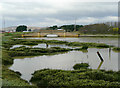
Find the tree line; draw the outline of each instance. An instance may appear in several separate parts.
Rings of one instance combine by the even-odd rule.
[[[64,25],[57,27],[59,26],[55,25],[50,27],[49,27],[46,29],[51,30],[63,29],[67,32],[77,31],[82,27],[84,26],[82,25]]]
[[[56,26],[58,25],[51,26],[45,29],[48,30],[53,30],[62,29],[66,31],[64,32],[75,32],[87,34],[117,34],[119,30],[119,28],[115,27],[102,23],[101,24],[99,24],[101,23],[97,24],[83,25],[68,25]],[[27,31],[27,30],[27,26],[23,25],[21,25],[16,28],[16,32],[20,32]],[[28,30],[29,31],[31,31],[31,29]]]
[[[47,28],[47,30],[52,30],[63,29],[67,32],[71,32],[76,31],[80,33],[89,34],[117,34],[119,29],[109,25],[102,23],[98,23],[100,24],[96,24],[84,25],[65,25],[59,26],[55,25]]]

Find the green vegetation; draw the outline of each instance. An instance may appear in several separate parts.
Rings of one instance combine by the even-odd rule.
[[[90,66],[89,65],[88,63],[81,63],[79,64],[75,64],[73,67],[75,70],[83,68],[86,69]]]
[[[7,86],[9,87],[16,86],[30,86],[28,82],[21,79],[20,78],[20,73],[18,72],[14,72],[10,70],[5,66],[3,66],[2,73],[2,80],[3,78],[2,84],[3,88],[4,86],[8,87]],[[31,85],[31,87],[32,87],[32,86]]]
[[[59,27],[57,25],[52,26],[47,29],[50,29],[50,30],[64,29],[66,32],[78,31],[80,28],[83,27],[83,25],[76,25],[76,29],[75,29],[75,25],[63,25],[63,26],[60,26]],[[75,29],[75,30],[74,29]]]
[[[94,24],[86,25],[82,26],[84,25],[77,25],[75,26],[74,24],[70,25],[63,25],[58,27],[57,25],[52,26],[47,28],[47,30],[52,30],[63,29],[67,32],[77,32],[81,34],[118,34],[118,28],[114,28],[114,27],[104,23],[97,23],[99,24]]]
[[[41,39],[43,40],[30,39],[32,40],[28,39],[10,39],[12,40],[3,42],[3,47],[8,48],[9,48],[14,45],[16,44],[25,45],[36,45],[40,43],[53,44],[64,44],[68,46],[72,46],[83,47],[83,46],[85,47],[81,49],[87,49],[88,47],[91,48],[89,47],[98,48],[106,48],[113,47],[106,44],[100,43],[92,43],[78,42],[70,42],[55,40],[47,40]]]
[[[20,78],[21,74],[19,72],[15,72],[8,69],[9,67],[9,66],[13,64],[13,60],[15,60],[8,54],[8,50],[4,47],[2,47],[2,66],[1,64],[2,68],[2,76],[0,80],[0,82],[2,78],[2,86],[3,88],[6,87],[4,88],[13,87],[19,87],[17,86],[22,87],[24,86],[25,88],[25,86],[31,88],[33,88],[33,86],[31,86],[28,82],[23,80],[23,79]],[[5,42],[10,42],[11,44],[12,40],[11,42],[11,37],[9,36],[3,36],[3,38],[2,36],[3,40],[2,44],[3,42],[3,46]],[[0,69],[1,71],[1,67]]]
[[[115,47],[114,46],[113,51],[120,52],[120,48],[119,47]]]
[[[65,45],[72,46],[78,46],[76,47],[81,46],[85,46],[86,48],[89,47],[102,48],[106,48],[113,47],[106,44],[100,43],[87,43],[83,42],[85,43],[77,42],[70,42]]]
[[[2,64],[4,65],[8,65],[13,64],[13,58],[10,56],[8,54],[6,50],[2,50]]]
[[[115,74],[104,72],[103,72],[100,70],[84,69],[75,70],[71,71],[59,70],[44,69],[42,69],[44,70],[41,70],[34,72],[33,76],[30,81],[34,84],[38,86],[38,87],[42,87],[41,86],[45,88],[57,87],[64,88],[68,87],[69,88],[74,88],[85,87],[89,88],[90,87],[94,88],[98,87],[103,88],[101,87],[108,88],[116,88],[120,87],[120,82],[117,78],[118,74],[117,72],[114,72]]]
[[[61,53],[66,52],[72,50],[70,49],[62,48],[58,47],[44,48],[28,48],[24,46],[21,47],[12,49],[11,48],[8,52],[9,56],[13,57],[18,56],[30,56],[43,55],[53,55],[59,53],[60,53],[63,52]]]
[[[27,31],[27,26],[23,25],[21,25],[16,28],[16,32],[20,32]]]
[[[30,86],[28,82],[23,80],[23,79],[20,78],[21,74],[19,72],[15,72],[8,69],[9,67],[9,65],[13,64],[13,58],[10,56],[8,54],[6,50],[2,50],[2,85],[3,87],[7,87],[10,86],[8,87],[17,86],[26,86],[33,87],[31,86]]]
[[[4,33],[4,36],[2,37],[7,37],[8,36],[9,37],[15,38],[19,37],[17,38],[23,37],[21,35],[32,33],[33,32],[15,32],[11,33]]]
[[[11,32],[11,36],[9,33],[9,36],[3,36],[2,39],[3,39],[2,44],[2,73],[3,87],[6,86],[22,86],[35,87],[37,86],[38,88],[41,86],[48,87],[46,88],[53,87],[67,87],[72,88],[85,87],[90,87],[94,88],[99,87],[116,88],[120,87],[120,71],[116,72],[111,71],[97,70],[88,69],[88,65],[89,66],[87,63],[83,63],[76,65],[72,68],[76,69],[71,71],[60,70],[56,70],[46,69],[37,71],[34,73],[32,78],[31,81],[33,84],[32,86],[27,82],[21,79],[20,76],[21,74],[18,72],[14,72],[8,69],[11,64],[12,66],[14,58],[12,57],[19,56],[25,56],[48,55],[52,55],[60,53],[63,53],[72,50],[87,50],[89,46],[90,47],[97,47],[104,48],[113,47],[105,44],[95,43],[88,43],[74,42],[70,42],[54,40],[47,40],[23,39],[13,39],[13,36],[18,34],[12,34]],[[31,48],[23,47],[23,46],[18,48],[10,49],[13,45],[19,44],[26,45],[36,45],[40,43],[53,44],[64,44],[70,46],[76,46],[81,48],[71,49],[69,49],[57,47],[45,48]]]
[[[115,34],[116,33],[117,34],[119,32],[114,32],[113,29],[113,27],[105,24],[104,23],[102,24],[96,24],[86,25],[83,27],[79,29],[80,34],[81,33],[88,34]]]

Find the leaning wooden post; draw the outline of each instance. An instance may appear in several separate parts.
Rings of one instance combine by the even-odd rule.
[[[97,53],[99,57],[102,62],[104,61],[102,57],[98,51],[97,52]]]
[[[101,61],[97,69],[99,70],[103,63],[103,61]]]

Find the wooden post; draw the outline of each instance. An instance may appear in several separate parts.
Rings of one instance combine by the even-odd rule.
[[[99,70],[103,63],[103,61],[101,61],[97,69]]]
[[[99,57],[102,62],[104,61],[102,57],[98,51],[97,52],[97,53]]]
[[[64,38],[65,36],[65,31],[64,33]]]
[[[40,33],[38,31],[38,37],[40,37]]]
[[[24,37],[24,34],[22,34],[22,37]]]

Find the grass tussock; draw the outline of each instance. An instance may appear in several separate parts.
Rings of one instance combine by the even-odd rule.
[[[89,65],[88,63],[78,63],[80,64],[75,64],[73,67],[75,70],[83,68],[86,69],[90,66]]]

